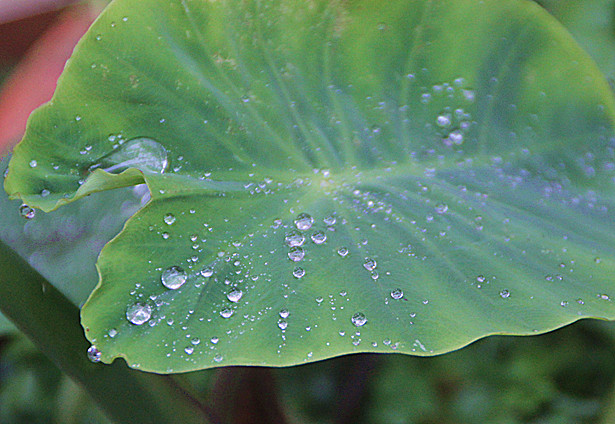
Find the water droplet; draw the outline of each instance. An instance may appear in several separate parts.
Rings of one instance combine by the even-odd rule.
[[[295,267],[295,268],[293,271],[293,276],[298,279],[302,278],[305,274],[305,270],[303,268],[299,267]]]
[[[391,297],[396,300],[403,298],[404,294],[402,290],[398,288],[392,291],[391,292]]]
[[[200,272],[202,276],[208,278],[212,276],[214,272],[212,268],[206,267],[208,268],[205,268]]]
[[[237,289],[233,289],[232,291],[227,294],[227,296],[228,300],[235,303],[240,301],[239,300],[242,298],[243,294],[242,290]]]
[[[111,338],[115,338],[118,333],[118,331],[114,328],[113,328],[108,331],[108,336]]]
[[[474,91],[465,89],[463,90],[462,91],[463,95],[466,100],[471,103],[475,100],[475,95]]]
[[[187,346],[184,350],[186,354],[191,355],[194,351],[194,347],[192,346]]]
[[[287,321],[280,319],[278,322],[278,327],[283,330],[285,330],[286,329],[288,325]]]
[[[193,337],[191,340],[192,345],[199,345],[201,341],[200,338],[196,337]]]
[[[504,290],[500,291],[500,296],[505,299],[509,297],[510,297],[510,292],[507,290]]]
[[[340,247],[337,251],[338,255],[342,257],[346,257],[349,253],[349,250],[345,247]]]
[[[281,309],[279,312],[280,317],[284,319],[288,318],[290,314],[288,310],[289,309]]]
[[[213,359],[216,363],[221,363],[219,362],[223,361],[223,356],[220,354],[216,354]]]
[[[162,274],[161,279],[163,285],[168,288],[174,290],[179,288],[184,285],[187,280],[187,275],[185,271],[181,267],[177,266],[171,266],[165,270]]]
[[[29,162],[29,166],[32,168],[36,168],[37,166],[37,162],[36,160],[32,160]]]
[[[438,214],[445,214],[448,210],[448,205],[447,205],[443,203],[440,203],[436,205],[435,210]]]
[[[476,280],[479,282],[483,283],[485,281],[485,277],[482,275],[480,275],[476,277]]]
[[[133,324],[137,325],[141,325],[148,321],[151,316],[151,305],[138,302],[127,308],[126,314],[126,318]]]
[[[288,254],[289,259],[294,262],[296,262],[300,261],[304,258],[305,254],[304,250],[300,247],[296,246],[298,247],[292,247],[289,253]]]
[[[164,216],[164,222],[168,225],[172,225],[176,220],[175,216],[173,214],[169,213]]]
[[[110,173],[119,173],[129,168],[133,167],[145,172],[164,173],[168,165],[167,152],[163,146],[154,140],[147,138],[137,138],[126,142],[107,155],[102,157],[93,165],[87,170],[91,172],[99,168]]]
[[[225,308],[220,311],[220,315],[224,318],[226,319],[230,318],[233,314],[235,312],[231,309],[229,308]]]
[[[327,226],[332,226],[336,224],[336,217],[332,215],[331,215],[324,218],[323,221]]]
[[[219,342],[219,338],[217,337],[212,337],[210,340],[212,344],[217,344]]]
[[[293,231],[285,235],[285,243],[289,246],[291,247],[302,246],[305,240],[305,238],[303,234],[297,231]]]
[[[314,243],[318,245],[323,244],[326,240],[326,235],[323,231],[319,231],[312,234],[311,238]]]
[[[451,115],[449,114],[442,114],[437,117],[436,122],[439,127],[444,128],[450,126],[451,122]]]
[[[374,259],[370,258],[365,258],[364,264],[363,265],[366,270],[371,271],[375,270],[376,266],[377,268],[377,263]]]
[[[463,133],[459,130],[455,130],[448,134],[448,139],[452,144],[459,145],[463,144],[464,138]]]
[[[294,222],[298,230],[304,231],[308,230],[312,227],[314,220],[309,214],[305,213],[300,213],[297,217]]]
[[[19,215],[26,219],[32,219],[34,218],[36,213],[35,209],[32,208],[25,204],[22,204],[19,208]]]
[[[366,324],[367,320],[366,316],[362,313],[361,312],[357,312],[352,316],[351,320],[352,324],[356,326],[356,327],[360,327]]]
[[[93,345],[88,348],[87,353],[88,358],[90,361],[95,363],[100,362],[101,358],[101,353],[97,348],[97,347]]]

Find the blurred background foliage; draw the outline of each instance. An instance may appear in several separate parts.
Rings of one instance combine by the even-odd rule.
[[[424,424],[483,423],[615,423],[615,322],[583,321],[545,335],[530,337],[489,337],[458,351],[430,359],[398,355],[351,355],[313,364],[282,369],[224,368],[174,376],[180,384],[212,403],[225,421],[237,423],[275,422],[339,424],[350,423]],[[0,0],[0,153],[6,152],[21,138],[29,112],[51,97],[57,79],[78,38],[106,4],[105,0],[78,2],[67,0]],[[51,217],[38,213],[35,221],[24,221],[18,214],[19,202],[9,202],[4,192],[0,193],[0,209],[5,214],[0,231],[0,239],[11,246],[77,304],[83,302],[97,281],[94,261],[102,245],[113,236],[144,199],[139,189],[120,191],[99,200],[84,199],[69,210]],[[0,423],[109,423],[81,388],[60,372],[44,355],[0,315]],[[580,45],[590,54],[615,88],[615,0],[536,0],[568,29]],[[101,202],[112,205],[114,216],[97,213]],[[80,212],[94,219],[76,221],[70,214]],[[2,173],[7,162],[0,162]]]

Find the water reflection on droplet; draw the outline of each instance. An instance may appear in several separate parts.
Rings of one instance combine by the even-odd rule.
[[[150,319],[151,315],[151,306],[148,304],[137,302],[127,308],[126,314],[126,318],[133,324],[138,325],[142,325]]]
[[[187,280],[187,273],[181,267],[177,266],[172,266],[164,270],[161,276],[161,280],[163,285],[168,288],[174,290],[179,288],[184,285]]]
[[[92,346],[88,348],[87,353],[88,358],[90,361],[95,363],[100,362],[101,358],[101,353],[97,348],[96,346],[92,345]]]
[[[88,168],[89,173],[99,168],[110,173],[120,173],[129,168],[136,168],[145,172],[160,173],[164,173],[168,166],[167,151],[161,144],[149,138],[142,137],[130,140],[121,145],[110,153],[102,157],[94,164]]]
[[[356,326],[356,327],[360,327],[366,324],[367,320],[366,316],[362,313],[361,312],[357,312],[352,316],[351,320],[352,324]]]

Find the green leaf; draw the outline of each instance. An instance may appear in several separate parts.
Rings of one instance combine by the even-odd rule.
[[[537,2],[544,7],[568,29],[580,45],[590,54],[604,74],[608,77],[611,85],[615,84],[615,0],[540,0]]]
[[[615,103],[598,68],[555,20],[534,3],[515,1],[430,1],[350,2],[125,0],[113,2],[82,40],[65,71],[52,102],[32,115],[24,141],[16,148],[5,187],[9,193],[46,210],[101,190],[147,182],[153,199],[127,223],[122,233],[105,247],[97,263],[102,280],[81,311],[88,338],[100,348],[104,363],[123,356],[132,367],[155,372],[178,372],[225,365],[291,365],[354,352],[400,352],[427,356],[451,351],[490,334],[539,334],[585,317],[614,319],[615,228],[612,221]]]

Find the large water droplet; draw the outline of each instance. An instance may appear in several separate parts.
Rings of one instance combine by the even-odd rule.
[[[336,224],[336,217],[332,215],[331,215],[324,218],[323,221],[327,226],[332,226]]]
[[[88,348],[87,353],[88,358],[90,361],[95,363],[100,362],[101,358],[101,353],[97,348],[96,346],[92,345],[92,346]]]
[[[100,159],[87,170],[91,172],[99,168],[111,173],[120,173],[129,168],[136,168],[145,172],[164,173],[168,165],[167,152],[165,148],[157,142],[148,138],[143,137],[133,139],[124,143],[110,153]]]
[[[36,213],[35,209],[32,208],[25,204],[22,204],[19,208],[19,215],[26,219],[32,219],[34,218]]]
[[[164,222],[168,225],[172,225],[176,220],[175,216],[173,214],[169,213],[164,216]]]
[[[360,327],[366,324],[367,320],[366,316],[362,313],[361,312],[357,312],[352,316],[351,320],[352,324],[356,326],[356,327]]]
[[[220,315],[224,318],[226,319],[231,317],[232,316],[234,312],[232,309],[228,308],[225,308],[220,311]]]
[[[285,242],[288,246],[293,247],[298,246],[302,246],[305,240],[305,238],[303,234],[297,231],[293,231],[285,235]]]
[[[294,222],[298,230],[304,231],[308,230],[312,227],[314,220],[309,214],[305,213],[300,213],[297,217]]]
[[[288,310],[288,309],[283,308],[285,309],[281,309],[279,312],[280,317],[284,319],[288,318],[290,314]]]
[[[302,278],[305,274],[305,270],[304,269],[300,267],[296,267],[293,271],[293,276],[298,279]]]
[[[287,321],[280,319],[278,322],[278,327],[283,330],[285,330],[286,329],[288,325]]]
[[[243,294],[242,290],[237,289],[233,289],[232,291],[227,294],[227,296],[228,300],[235,303],[240,301],[239,300],[242,298]]]
[[[294,262],[298,262],[302,260],[304,258],[305,254],[304,250],[300,247],[294,247],[288,252],[288,256],[290,260]]]
[[[202,276],[208,278],[212,276],[214,272],[212,268],[206,267],[208,268],[205,268],[200,272]]]
[[[365,258],[364,264],[363,265],[365,269],[369,271],[373,271],[377,266],[377,261],[371,258]]]
[[[448,205],[447,205],[443,203],[440,203],[435,206],[435,211],[439,214],[445,214],[448,210]]]
[[[391,297],[396,300],[403,298],[404,294],[402,290],[398,288],[392,291],[391,292]]]
[[[127,308],[126,314],[126,318],[133,324],[138,325],[142,325],[150,319],[151,315],[151,305],[138,302]]]
[[[174,290],[180,288],[187,280],[187,274],[181,267],[177,266],[171,266],[165,270],[162,274],[161,279],[163,285],[168,288]]]
[[[322,231],[318,231],[313,234],[312,234],[311,238],[314,243],[318,245],[323,244],[326,240],[327,239],[326,234]]]

